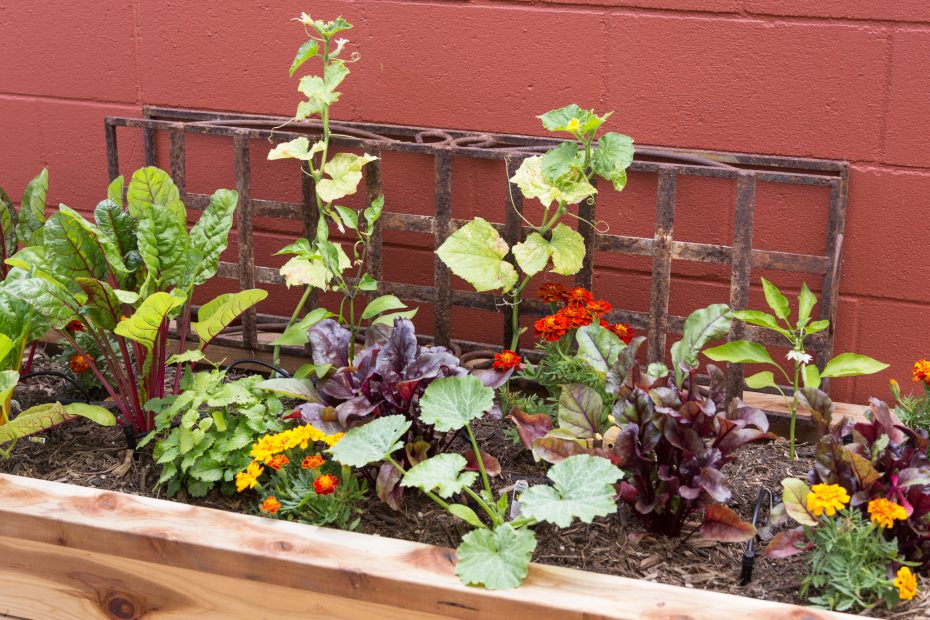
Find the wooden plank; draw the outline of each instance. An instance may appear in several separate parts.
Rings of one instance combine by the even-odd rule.
[[[761,409],[771,415],[782,417],[789,417],[789,410],[786,406],[784,398],[780,395],[775,395],[756,392],[744,391],[742,399],[746,404]],[[845,416],[856,422],[867,422],[866,413],[868,406],[843,403],[834,403],[835,407],[834,419]],[[799,419],[810,419],[810,414],[802,409],[798,414]]]
[[[534,564],[524,586],[513,590],[491,591],[463,586],[453,574],[454,553],[449,549],[226,512],[167,501],[2,474],[0,484],[0,612],[25,618],[296,618],[295,611],[304,617],[339,618],[451,618],[492,620],[541,619],[666,619],[717,620],[728,618],[823,620],[849,616],[719,593]]]

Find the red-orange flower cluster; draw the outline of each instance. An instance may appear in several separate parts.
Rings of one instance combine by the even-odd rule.
[[[585,326],[596,321],[603,327],[612,331],[628,345],[635,334],[629,325],[618,323],[612,325],[602,318],[613,309],[608,301],[595,299],[590,291],[582,287],[567,289],[558,283],[547,283],[540,288],[539,295],[544,301],[563,304],[555,314],[547,316],[537,321],[534,326],[537,338],[542,338],[548,341],[557,341],[570,330]]]
[[[288,457],[282,454],[279,454],[272,457],[270,461],[267,464],[271,469],[278,470],[285,465],[289,464],[290,461]]]
[[[69,367],[73,372],[78,374],[86,372],[91,368],[88,359],[83,354],[77,353],[70,357],[69,362]]]
[[[913,381],[918,382],[922,382],[930,384],[930,361],[925,359],[921,359],[916,362],[915,363],[913,371]]]
[[[516,367],[521,363],[522,359],[517,353],[511,350],[505,350],[500,353],[496,354],[493,363],[493,368],[502,371],[506,371]]]
[[[312,456],[306,456],[303,460],[301,465],[303,469],[317,469],[323,465],[325,461],[322,456],[317,455]]]
[[[84,332],[85,328],[82,322],[78,320],[72,320],[66,325],[65,330],[69,332]]]

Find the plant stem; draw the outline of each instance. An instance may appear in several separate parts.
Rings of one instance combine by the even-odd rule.
[[[798,404],[798,399],[797,397],[800,371],[800,362],[795,359],[794,364],[793,391],[793,397],[791,401],[789,437],[789,455],[792,460],[796,459],[795,442],[796,423]]]
[[[490,494],[492,491],[487,473],[483,461],[483,456],[479,449],[477,441],[469,423],[465,423],[465,427],[467,434],[475,455],[482,480],[485,490]]]
[[[296,323],[298,317],[302,311],[304,306],[309,298],[312,288],[311,286],[307,286],[302,296],[289,320],[285,331],[291,327]],[[280,355],[281,345],[279,344],[274,346],[273,351],[273,365],[280,367]]]
[[[449,504],[431,492],[425,491],[424,493],[432,500],[443,508],[449,511]],[[389,455],[385,455],[385,459],[403,475],[406,475],[406,470],[396,461]]]

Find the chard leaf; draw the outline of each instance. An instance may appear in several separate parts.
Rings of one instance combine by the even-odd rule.
[[[124,263],[126,257],[130,252],[138,250],[135,232],[135,223],[130,215],[117,203],[109,200],[99,202],[94,212],[94,218],[99,232],[98,237],[104,238],[121,258],[119,262]]]
[[[245,311],[267,297],[268,292],[260,289],[250,289],[232,294],[224,294],[201,306],[198,312],[198,321],[191,323],[191,327],[198,336],[202,347],[207,345]]]
[[[603,413],[603,405],[601,397],[594,389],[582,384],[562,385],[559,401],[558,417],[560,429],[569,433],[573,439],[592,439],[600,432]]]
[[[626,347],[625,343],[614,333],[598,324],[592,323],[578,329],[576,333],[576,339],[578,346],[577,356],[581,358],[597,371],[606,374],[609,369],[617,360],[621,351]]]
[[[549,245],[551,249],[553,265],[552,272],[561,275],[573,275],[582,269],[585,250],[583,237],[575,230],[561,223],[554,228]]]
[[[123,256],[118,246],[94,224],[85,219],[82,215],[65,205],[60,205],[59,210],[60,215],[70,219],[84,230],[92,241],[101,249],[106,260],[110,267],[116,272],[120,274],[124,274],[129,272],[123,260]]]
[[[18,244],[16,231],[18,216],[16,209],[12,201],[4,190],[0,187],[0,250],[4,259],[13,255],[16,251]]]
[[[473,375],[443,377],[430,383],[420,400],[420,418],[422,422],[433,425],[438,432],[446,432],[461,429],[470,421],[482,416],[493,407],[494,390],[484,386],[480,380]]]
[[[77,278],[76,282],[87,295],[85,308],[87,315],[96,326],[106,330],[112,330],[119,321],[122,314],[120,302],[111,286],[104,281],[87,278]]]
[[[551,467],[547,475],[553,482],[552,486],[536,485],[526,490],[519,499],[523,516],[541,521],[547,521],[564,528],[576,518],[589,524],[594,518],[614,513],[617,509],[614,486],[625,474],[607,459],[587,454],[569,456]]]
[[[801,480],[793,478],[787,478],[782,480],[783,493],[782,500],[788,514],[797,522],[802,525],[815,526],[818,524],[817,518],[812,515],[807,508],[807,497],[810,491],[807,485]]]
[[[3,419],[8,419],[10,411],[10,403],[13,392],[17,386],[19,381],[20,375],[16,370],[5,370],[0,372],[0,409]]]
[[[544,270],[548,262],[551,251],[550,245],[539,233],[533,232],[527,238],[524,242],[518,243],[513,247],[512,251],[519,267],[527,275],[534,275]]]
[[[77,318],[77,311],[86,300],[86,296],[83,292],[73,293],[67,289],[59,282],[50,278],[37,277],[8,280],[5,286],[7,293],[26,301],[36,312],[42,316],[56,329],[62,328],[69,322]]]
[[[124,198],[123,196],[124,190],[124,178],[121,174],[108,185],[107,196],[107,200],[111,202],[122,210]]]
[[[831,359],[826,365],[820,375],[822,377],[845,377],[858,376],[876,373],[881,371],[889,367],[889,365],[878,361],[868,356],[854,353],[843,353]]]
[[[238,193],[232,190],[220,189],[213,194],[208,205],[197,222],[191,229],[189,235],[191,245],[198,253],[201,261],[197,268],[193,283],[198,286],[216,274],[221,253],[225,250],[228,244],[228,237],[233,221],[233,217],[238,201]]]
[[[730,330],[731,324],[728,305],[722,304],[713,304],[693,312],[686,319],[681,340],[671,346],[671,355],[673,367],[676,377],[676,383],[680,386],[682,379],[682,365],[691,368],[695,368],[699,365],[698,356],[703,348],[708,342],[725,337]]]
[[[166,360],[166,364],[169,365],[196,362],[206,359],[204,353],[197,349],[190,349],[183,353],[172,355]]]
[[[168,174],[159,168],[150,166],[137,170],[131,178],[127,192],[128,211],[131,216],[138,220],[144,218],[144,210],[157,206],[161,206],[173,212],[183,226],[186,222],[186,214],[183,206],[180,202],[178,189]]]
[[[167,322],[167,318],[170,312],[184,303],[185,299],[165,292],[156,292],[145,299],[133,315],[118,323],[114,329],[114,333],[139,343],[151,352],[155,341],[163,324]]]
[[[415,487],[425,492],[436,492],[440,497],[448,499],[474,483],[478,476],[477,472],[467,472],[463,471],[467,463],[466,458],[458,454],[438,454],[415,465],[407,471],[400,484],[404,487]]]
[[[411,422],[401,415],[393,415],[376,419],[366,424],[350,429],[341,440],[328,450],[335,461],[343,465],[359,468],[369,464],[381,461],[387,456],[403,447],[401,437],[411,427]]]
[[[108,410],[99,406],[82,403],[73,403],[66,405],[55,402],[35,406],[21,413],[8,423],[0,426],[0,443],[6,443],[16,439],[43,431],[78,417],[85,417],[102,426],[113,426],[117,423],[115,416]]]
[[[43,245],[43,227],[46,221],[45,214],[48,185],[48,169],[43,169],[36,177],[32,179],[24,190],[20,206],[19,219],[16,229],[16,235],[21,243],[26,246]],[[13,254],[8,252],[7,256]]]
[[[49,218],[43,229],[45,250],[48,257],[54,257],[48,264],[49,271],[65,281],[79,277],[102,279],[107,275],[106,263],[103,255],[91,234],[76,220],[60,211]]]
[[[150,275],[159,285],[166,286],[172,285],[184,289],[191,285],[193,274],[200,260],[199,254],[192,247],[186,226],[170,211],[157,207],[143,208],[143,215],[139,221],[137,238],[139,252]]]
[[[527,575],[530,560],[537,544],[534,533],[527,529],[515,529],[509,524],[504,523],[493,530],[481,529],[474,530],[465,535],[456,551],[458,559],[455,570],[457,576],[467,585],[481,585],[490,590],[515,588],[521,584]]]
[[[480,217],[469,222],[450,235],[435,252],[451,271],[468,282],[479,292],[499,289],[505,294],[516,284],[518,276],[514,267],[504,259],[510,248],[494,227]]]
[[[701,527],[701,532],[704,537],[723,542],[745,542],[753,539],[756,534],[756,528],[750,523],[742,521],[737,513],[725,505],[721,504],[711,504],[705,508],[705,517]]]

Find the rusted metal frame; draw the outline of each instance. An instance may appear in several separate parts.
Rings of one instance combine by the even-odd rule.
[[[436,221],[435,238],[435,248],[439,247],[451,233],[452,197],[452,154],[450,149],[440,149],[435,151],[435,217]],[[434,337],[436,345],[449,346],[451,339],[451,273],[441,259],[434,252],[434,278],[435,296],[433,301],[434,307]]]
[[[655,233],[652,253],[653,259],[651,285],[650,315],[648,329],[648,361],[657,362],[664,360],[666,338],[668,327],[668,307],[671,276],[672,255],[671,251],[676,199],[677,175],[673,170],[665,169],[659,173],[657,193]]]
[[[381,162],[382,152],[380,146],[374,145],[368,145],[365,150],[366,154],[379,158],[365,166],[363,170],[365,185],[366,207],[370,208],[378,197],[382,195],[382,169]],[[378,282],[378,294],[382,294],[383,264],[383,225],[379,217],[372,230],[367,258],[367,270],[371,277]]]
[[[238,207],[236,211],[239,264],[239,282],[242,290],[255,288],[255,265],[252,238],[251,170],[248,132],[244,132],[234,136],[235,169],[239,199]],[[257,345],[256,309],[252,307],[244,312],[241,317],[242,331],[242,344],[248,349],[255,349]]]
[[[523,197],[517,186],[509,181],[516,173],[525,157],[515,155],[504,159],[506,175],[505,222],[503,230],[503,236],[510,248],[522,240],[524,228],[523,223]],[[504,311],[503,316],[503,348],[509,348],[513,338],[513,327],[510,312]],[[507,255],[507,260],[516,267],[516,261],[512,253]],[[521,303],[520,313],[524,314],[524,308]]]
[[[844,237],[849,169],[846,167],[837,183],[832,186],[830,194],[830,203],[825,254],[828,261],[821,287],[820,318],[830,321],[825,340],[827,344],[817,355],[818,366],[822,369],[833,355],[841,267],[842,263],[841,259]],[[829,391],[829,378],[823,378],[822,390]]]
[[[745,171],[736,181],[736,205],[734,223],[733,248],[731,266],[730,309],[741,310],[748,308],[751,271],[752,263],[751,258],[754,221],[756,178],[750,173]],[[727,375],[727,399],[742,395],[744,376],[743,366],[739,364],[729,364]],[[729,341],[744,339],[746,325],[741,321],[733,321],[728,338]]]
[[[186,164],[185,141],[185,133],[183,124],[177,123],[168,130],[169,138],[169,156],[170,174],[179,191],[179,199],[186,204],[187,200],[186,187]]]
[[[117,125],[112,123],[108,117],[104,122],[108,170],[108,180],[111,182],[119,176],[119,163],[117,133]]]

